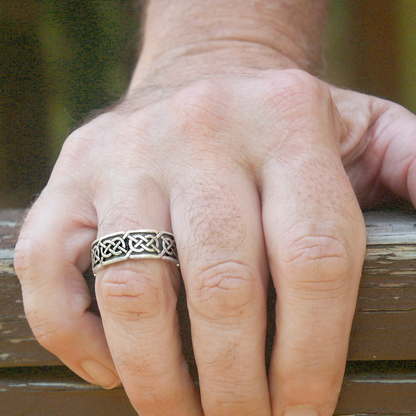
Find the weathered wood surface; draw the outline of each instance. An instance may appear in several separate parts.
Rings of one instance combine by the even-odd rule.
[[[349,362],[336,414],[363,416],[371,415],[396,416],[416,416],[416,216],[396,213],[367,213],[366,218],[368,233],[368,246],[349,351],[349,360],[372,360]],[[12,262],[14,246],[17,234],[16,226],[22,215],[22,211],[1,211],[0,216],[0,368],[0,415],[33,415],[88,416],[135,415],[122,388],[108,391],[87,384],[61,365],[60,361],[37,344],[27,324],[24,314],[19,283],[15,275]],[[179,308],[184,339],[184,350],[190,364],[191,372],[195,371],[185,304],[182,295]],[[90,273],[86,278],[92,289],[93,279]],[[273,329],[271,325],[269,337],[271,341]],[[273,305],[273,296],[271,292],[269,297]]]
[[[90,385],[79,378],[64,367],[32,367],[30,368],[8,368],[0,371],[0,415],[15,416],[25,415],[38,416],[50,415],[69,416],[120,416],[132,416],[136,414],[130,405],[123,389],[119,388],[109,391]],[[398,364],[389,373],[379,369],[373,369],[358,365],[348,367],[335,415],[378,415],[382,416],[393,415],[416,415],[416,397],[415,393],[416,377],[416,365],[412,363],[408,368],[402,364]]]
[[[0,416],[43,416],[47,415],[64,416],[137,416],[137,414],[131,406],[123,389],[119,388],[109,391],[85,382],[63,367],[52,367],[44,368],[33,367],[31,368],[19,368],[7,369],[12,371],[0,371]]]
[[[349,349],[349,360],[416,360],[416,216],[392,212],[366,213],[366,219],[368,234],[368,246]],[[0,212],[0,367],[58,365],[60,361],[37,344],[27,324],[24,314],[19,283],[15,275],[12,262],[14,245],[17,233],[16,225],[22,216],[22,211],[7,210]],[[182,307],[181,312],[186,334],[186,320],[183,316],[186,312],[186,308]],[[92,287],[92,275],[86,277]],[[185,345],[186,350],[191,351],[190,345]]]

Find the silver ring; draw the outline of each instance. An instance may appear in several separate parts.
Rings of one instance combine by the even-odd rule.
[[[102,268],[111,264],[130,259],[161,259],[173,262],[179,266],[176,244],[174,237],[171,233],[163,231],[159,232],[152,230],[143,229],[145,230],[131,230],[124,232],[117,232],[102,237],[94,241],[91,246],[91,251],[92,267],[94,275]]]

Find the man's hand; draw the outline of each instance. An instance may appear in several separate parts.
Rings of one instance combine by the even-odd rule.
[[[411,179],[414,172],[416,117],[394,104],[359,94],[335,89],[299,70],[269,71],[249,76],[219,76],[191,83],[155,101],[140,106],[140,96],[134,97],[73,133],[66,142],[49,184],[28,215],[16,252],[16,268],[22,284],[27,317],[38,340],[84,379],[108,387],[118,384],[117,371],[132,402],[140,415],[203,415],[267,415],[281,415],[288,406],[291,414],[301,414],[289,406],[314,405],[321,416],[333,414],[343,376],[349,336],[365,249],[365,228],[354,190],[365,204],[375,204],[382,187],[405,197],[415,192]],[[144,228],[173,231],[178,245],[181,269],[187,292],[194,348],[199,371],[201,402],[190,378],[182,352],[175,308],[180,278],[176,267],[160,260],[128,261],[104,268],[98,275],[96,289],[103,322],[86,310],[91,302],[81,273],[89,266],[89,247],[94,237],[117,231]],[[266,316],[266,288],[270,270],[277,292],[277,331],[268,385],[264,360]],[[353,188],[344,169],[350,174]]]
[[[27,318],[39,342],[87,381],[110,388],[122,381],[130,400],[141,416],[176,415],[203,416],[231,415],[282,416],[328,416],[333,414],[342,380],[365,249],[365,228],[359,204],[370,206],[383,202],[383,194],[415,199],[416,117],[393,103],[332,87],[305,72],[284,68],[303,67],[317,48],[303,48],[304,43],[319,44],[309,28],[319,21],[324,2],[298,0],[291,2],[248,2],[236,0],[216,18],[219,1],[180,1],[155,0],[150,3],[144,50],[130,88],[123,102],[73,133],[66,142],[46,188],[27,216],[16,250],[16,270],[21,281]],[[192,383],[182,352],[175,305],[181,279],[177,267],[161,260],[133,260],[106,267],[97,275],[96,290],[102,320],[86,310],[91,302],[82,273],[90,265],[90,245],[97,236],[134,229],[153,229],[173,232],[176,238],[192,327],[192,339],[199,373],[200,393]],[[277,330],[269,377],[265,368],[266,293],[270,273],[277,291]],[[281,24],[271,37],[272,17],[297,24],[285,31]],[[157,10],[151,5],[166,3],[161,14],[165,26],[156,23]],[[199,35],[192,39],[184,27]],[[257,12],[266,20],[251,19]],[[174,37],[169,27],[179,28]],[[244,22],[233,28],[229,22]],[[207,42],[202,35],[215,37]]]

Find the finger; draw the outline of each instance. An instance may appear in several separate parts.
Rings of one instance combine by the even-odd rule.
[[[277,293],[276,334],[270,373],[270,384],[273,414],[281,416],[287,408],[286,416],[331,416],[335,409],[344,373],[350,331],[354,313],[365,249],[365,228],[362,215],[350,184],[337,154],[318,142],[298,157],[296,162],[278,164],[271,161],[264,173],[263,220],[270,267]],[[329,133],[318,131],[317,135]],[[270,178],[281,178],[278,182]]]
[[[187,186],[177,187],[173,193],[171,211],[173,228],[175,233],[187,295],[189,313],[191,322],[193,346],[198,369],[201,399],[205,416],[220,415],[270,415],[271,410],[267,383],[265,362],[266,304],[267,270],[261,226],[258,193],[248,178],[233,173],[223,178],[214,170],[202,172],[203,182],[191,178]]]
[[[380,183],[384,188],[402,198],[409,199],[416,205],[416,145],[415,141],[416,133],[416,116],[399,105],[378,99],[373,99],[376,106],[380,108],[379,115],[375,124],[376,128],[374,132],[374,143],[372,143],[372,153],[377,155],[377,158],[380,162],[377,171]],[[372,162],[368,156],[361,162],[368,165]]]
[[[120,383],[108,348],[100,318],[87,310],[91,303],[90,295],[82,273],[89,265],[90,245],[96,233],[95,226],[95,214],[87,209],[88,204],[72,198],[73,192],[56,191],[53,195],[46,190],[35,204],[28,215],[21,231],[15,254],[15,268],[21,283],[26,316],[35,336],[41,345],[59,357],[69,368],[89,382],[108,388],[114,387]]]
[[[381,99],[351,91],[342,90],[331,86],[331,93],[342,116],[346,131],[346,136],[341,147],[344,165],[362,207],[373,207],[395,199],[393,195],[410,200],[416,205],[416,145],[414,139],[416,135],[416,115],[397,104]]]
[[[114,361],[129,398],[136,410],[141,416],[176,415],[198,416],[202,414],[198,394],[190,377],[187,364],[183,356],[176,307],[180,279],[177,266],[166,261],[158,259],[135,259],[121,262],[104,268],[97,273],[96,286],[97,298],[107,338]],[[147,187],[142,184],[133,189],[106,189],[106,196],[97,200],[97,211],[99,222],[99,236],[121,231],[144,229],[154,229],[160,231],[170,231],[170,222],[167,202],[154,185]]]

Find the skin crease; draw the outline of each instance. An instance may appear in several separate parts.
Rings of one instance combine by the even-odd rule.
[[[400,197],[415,201],[416,116],[393,103],[331,86],[310,74],[318,65],[326,2],[295,1],[229,2],[153,0],[148,7],[143,51],[126,97],[114,107],[78,129],[66,141],[47,187],[29,212],[16,247],[15,267],[21,282],[27,318],[38,341],[87,381],[110,388],[122,382],[131,402],[141,416],[176,415],[232,415],[281,416],[288,407],[292,415],[333,415],[341,385],[365,248],[365,227],[360,209],[380,205],[387,199]],[[199,390],[193,385],[183,356],[175,307],[180,283],[179,269],[167,262],[147,260],[122,262],[99,271],[95,287],[102,319],[86,311],[91,301],[82,273],[89,265],[89,249],[93,239],[116,231],[148,228],[175,233],[190,315],[194,350],[199,372]],[[277,329],[270,372],[266,375],[264,355],[267,287],[270,274],[277,291]]]

